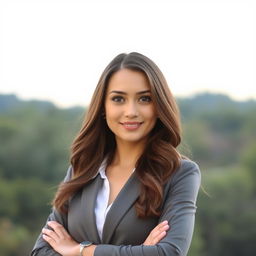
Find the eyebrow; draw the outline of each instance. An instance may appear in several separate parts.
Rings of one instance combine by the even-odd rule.
[[[118,91],[114,90],[115,91],[111,91],[109,94],[113,93],[125,95],[128,93],[122,91]],[[146,93],[150,93],[152,91],[148,90],[144,90],[146,91],[140,91],[135,94],[139,95],[144,94]]]

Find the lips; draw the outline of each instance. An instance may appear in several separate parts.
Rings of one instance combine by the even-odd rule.
[[[123,122],[125,123],[121,123],[125,129],[130,130],[135,130],[139,128],[143,122]]]

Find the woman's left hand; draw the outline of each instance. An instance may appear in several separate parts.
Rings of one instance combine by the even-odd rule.
[[[157,225],[150,233],[144,242],[143,245],[148,245],[150,246],[155,245],[161,241],[166,235],[168,228],[169,230],[169,225],[167,220],[165,220]]]
[[[51,221],[47,222],[48,226],[52,228],[52,230],[45,228],[42,229],[43,237],[44,240],[49,243],[54,250],[63,256],[72,256],[79,255],[80,246],[68,233],[62,225],[55,221]]]

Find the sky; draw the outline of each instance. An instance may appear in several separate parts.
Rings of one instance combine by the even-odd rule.
[[[202,92],[224,93],[236,100],[256,99],[256,1],[251,0],[147,0],[28,0],[0,0],[0,93],[8,94],[13,93],[23,99],[36,99],[53,101],[58,106],[65,107],[80,105],[84,106],[88,104],[101,74],[106,65],[119,53],[137,51],[151,58],[163,72],[174,95],[178,97],[186,97]]]

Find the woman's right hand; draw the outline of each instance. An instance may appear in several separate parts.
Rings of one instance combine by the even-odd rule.
[[[144,242],[143,245],[155,245],[161,241],[161,239],[165,237],[166,235],[166,233],[169,228],[168,221],[164,221],[160,223],[150,232],[150,233]]]

